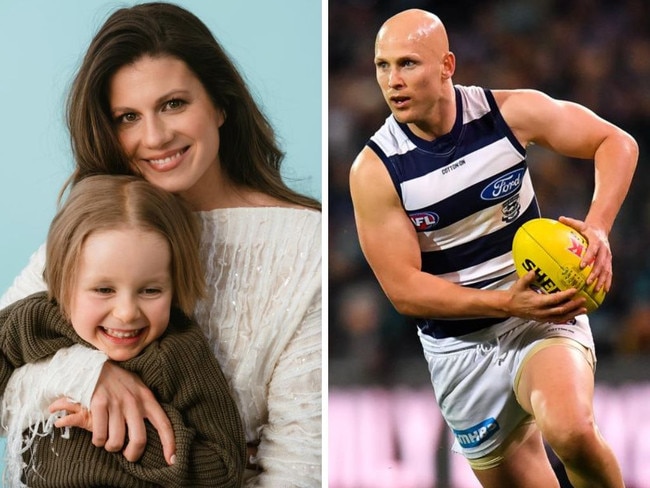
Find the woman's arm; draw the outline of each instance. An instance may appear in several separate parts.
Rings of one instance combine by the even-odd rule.
[[[27,265],[15,279],[9,289],[4,293],[0,299],[0,309],[4,308],[10,304],[28,296],[34,293],[46,290],[46,285],[43,278],[43,273],[45,262],[45,244],[42,244],[37,251],[33,253]]]
[[[120,455],[119,463],[123,470],[137,480],[170,486],[210,487],[214,486],[240,488],[245,462],[245,441],[241,419],[225,378],[201,330],[193,325],[176,330],[172,330],[157,343],[150,345],[140,356],[121,364],[129,370],[138,373],[160,401],[173,426],[174,434],[177,440],[176,459],[173,466],[167,466],[163,456],[163,447],[154,427],[147,421],[146,426],[148,441],[143,454],[137,463],[130,463]],[[88,414],[86,427],[92,426],[92,420]]]
[[[4,426],[19,422],[21,431],[30,426],[29,420],[30,416],[39,414],[45,416],[49,415],[48,408],[53,399],[65,396],[70,401],[85,405],[89,405],[93,387],[96,383],[107,356],[103,352],[78,345],[73,346],[59,350],[52,359],[28,364],[16,369],[11,376],[6,386],[2,400],[2,425]],[[76,371],[77,375],[69,375],[70,371]],[[61,369],[52,369],[54,364]]]
[[[305,317],[277,363],[269,387],[268,404],[269,418],[261,433],[261,441],[258,448],[257,461],[263,471],[259,475],[247,481],[246,486],[285,486],[289,479],[291,486],[321,486],[322,448],[321,443],[322,355],[322,318],[321,296],[318,292],[314,297]]]

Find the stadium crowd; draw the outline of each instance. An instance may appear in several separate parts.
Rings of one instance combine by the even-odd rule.
[[[456,0],[452,1],[394,0],[329,0],[329,177],[329,332],[330,384],[396,384],[400,364],[415,359],[428,380],[414,325],[396,313],[383,294],[361,254],[357,238],[348,186],[348,171],[355,156],[389,113],[375,80],[373,60],[374,37],[383,20],[405,8],[422,8],[436,13],[447,26],[451,47],[458,60],[454,83],[492,88],[536,88],[556,98],[579,102],[634,135],[640,147],[640,159],[633,184],[610,237],[614,269],[614,284],[602,307],[590,316],[599,358],[639,356],[650,351],[650,93],[650,2],[639,0]],[[562,215],[584,218],[593,189],[593,163],[563,158],[541,148],[531,147],[528,158],[543,217],[555,218]],[[337,363],[345,364],[345,375],[338,374]]]

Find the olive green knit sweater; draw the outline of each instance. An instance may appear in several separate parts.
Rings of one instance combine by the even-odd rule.
[[[173,309],[168,330],[159,340],[151,344],[136,358],[120,363],[123,368],[138,374],[164,408],[173,426],[176,443],[176,463],[172,466],[166,465],[158,433],[147,421],[147,446],[141,459],[135,463],[128,462],[121,453],[110,453],[91,444],[92,434],[79,428],[71,429],[69,440],[61,437],[59,428],[51,435],[40,437],[23,456],[29,468],[25,470],[26,484],[31,487],[154,487],[237,487],[241,486],[246,454],[246,447],[241,421],[224,376],[200,329],[179,311]],[[0,392],[4,391],[14,368],[50,356],[60,349],[78,343],[87,344],[77,336],[70,323],[65,320],[56,304],[48,300],[45,293],[38,293],[13,304],[0,312]]]

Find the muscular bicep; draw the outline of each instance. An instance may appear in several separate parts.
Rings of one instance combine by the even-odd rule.
[[[392,301],[398,299],[401,292],[408,284],[410,278],[421,271],[421,259],[417,236],[409,219],[404,210],[388,173],[376,154],[366,147],[354,163],[350,175],[350,187],[354,209],[356,226],[362,251],[385,292]]]
[[[514,90],[510,91],[495,91],[494,95],[506,122],[523,146],[533,143],[541,145],[566,156],[584,159],[593,159],[603,141],[617,132],[617,128],[588,109],[576,103],[554,99],[541,92],[533,90]]]

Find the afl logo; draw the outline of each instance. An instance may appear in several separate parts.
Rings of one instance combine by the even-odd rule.
[[[415,227],[417,232],[422,232],[431,230],[438,222],[439,218],[438,215],[432,212],[419,212],[421,213],[410,214],[409,216],[412,222]]]
[[[523,176],[525,172],[524,167],[510,172],[502,176],[485,187],[481,193],[481,199],[486,200],[494,200],[504,198],[516,192],[521,188]]]

